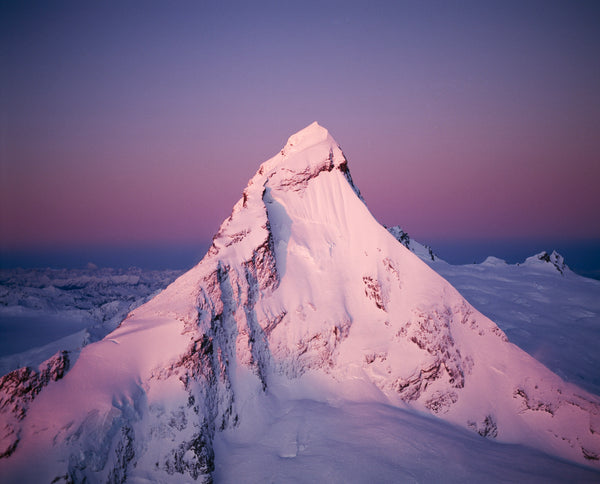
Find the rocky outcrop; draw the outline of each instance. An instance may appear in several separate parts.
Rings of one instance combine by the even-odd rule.
[[[552,264],[560,274],[564,274],[564,272],[567,267],[563,257],[554,250],[551,255],[544,251],[537,255],[538,260],[543,261],[547,263]]]
[[[39,366],[38,370],[26,367],[15,370],[0,378],[0,414],[4,426],[0,431],[0,458],[8,457],[16,450],[20,439],[20,423],[26,416],[31,403],[47,385],[62,378],[68,370],[70,365],[69,355],[65,350],[58,353]]]
[[[466,374],[469,373],[472,363],[469,358],[464,359],[455,343],[451,329],[452,321],[456,316],[449,308],[445,311],[435,311],[431,313],[419,312],[396,333],[396,338],[410,341],[430,356],[422,361],[426,364],[417,368],[411,376],[404,378],[399,378],[392,382],[392,388],[406,401],[412,401],[420,399],[423,394],[427,399],[424,405],[435,413],[439,413],[457,401],[456,390],[464,387]],[[424,394],[430,384],[440,379],[444,380],[449,391],[444,392],[433,395]]]
[[[564,275],[569,269],[565,262],[564,257],[554,250],[550,255],[547,251],[543,251],[528,258],[527,258],[523,264],[538,267],[548,268],[549,269],[556,270],[559,274]]]
[[[388,227],[387,229],[402,245],[423,259],[433,261],[439,260],[435,253],[433,251],[431,247],[419,243],[412,239],[407,232],[406,232],[399,226]]]

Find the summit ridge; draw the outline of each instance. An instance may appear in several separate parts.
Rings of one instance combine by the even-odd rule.
[[[262,164],[256,175],[252,178],[250,183],[264,182],[263,177],[269,178],[279,171],[299,174],[313,172],[324,166],[328,160],[331,168],[338,166],[346,161],[340,147],[327,130],[321,126],[316,121],[289,137],[285,145],[279,153]]]
[[[284,149],[299,151],[311,146],[327,140],[330,136],[327,129],[319,125],[317,121],[316,121],[289,137]]]

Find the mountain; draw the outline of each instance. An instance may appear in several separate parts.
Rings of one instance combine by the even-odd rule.
[[[421,244],[410,237],[408,233],[403,230],[400,226],[394,226],[387,229],[397,240],[423,260],[429,261],[429,260],[433,261],[442,260],[436,255],[435,255],[431,247]]]
[[[526,259],[523,265],[528,265],[548,270],[555,270],[562,274],[569,269],[566,265],[563,256],[554,251],[550,254],[544,251],[539,253]]]
[[[6,482],[170,482],[240,480],[257,454],[279,456],[252,470],[257,480],[277,480],[313,465],[301,481],[320,475],[321,480],[342,480],[354,466],[352,459],[338,460],[348,453],[374,465],[381,454],[389,457],[383,469],[370,474],[350,474],[360,481],[389,478],[398,468],[393,459],[416,455],[402,435],[438,452],[426,462],[442,461],[441,471],[416,469],[414,461],[406,464],[418,476],[464,480],[464,467],[457,471],[450,444],[433,443],[439,432],[441,441],[459,443],[465,454],[491,464],[499,447],[478,446],[488,457],[471,450],[479,438],[528,446],[557,457],[598,468],[600,450],[600,398],[564,381],[511,342],[495,324],[476,310],[447,282],[373,219],[351,177],[346,158],[328,131],[315,123],[292,136],[278,155],[263,163],[222,225],[202,261],[145,304],[134,310],[112,333],[73,356],[58,354],[34,372],[11,372],[2,379],[0,397],[2,440],[0,471]],[[550,463],[559,475],[597,476],[596,472],[565,464],[520,447],[520,452],[538,462]],[[334,446],[326,444],[333,434],[345,437]],[[369,445],[382,451],[370,456]]]

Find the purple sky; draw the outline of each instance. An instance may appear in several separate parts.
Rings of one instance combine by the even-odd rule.
[[[388,225],[400,224],[417,239],[468,238],[600,238],[600,2],[215,2],[6,2],[0,3],[0,103],[1,109],[0,248],[82,245],[122,245],[205,241],[211,238],[260,164],[275,154],[291,134],[316,120],[328,129],[348,156],[351,172],[376,219]]]

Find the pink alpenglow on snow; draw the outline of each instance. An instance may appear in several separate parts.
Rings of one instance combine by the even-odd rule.
[[[144,305],[135,310],[106,338],[83,349],[69,371],[64,359],[54,359],[35,377],[37,391],[28,393],[27,381],[33,376],[13,372],[2,388],[2,456],[0,470],[6,482],[109,481],[199,482],[282,479],[384,481],[417,476],[417,480],[480,480],[491,470],[496,478],[522,479],[550,468],[555,476],[598,477],[594,470],[563,462],[555,457],[596,469],[600,468],[600,398],[564,381],[511,342],[495,323],[478,312],[448,283],[374,219],[353,182],[345,155],[326,129],[314,123],[289,138],[282,150],[260,166],[213,240],[213,244],[201,262]],[[521,453],[540,467],[528,470],[521,460],[513,468],[494,465],[496,454],[503,451]],[[438,440],[448,443],[461,458],[445,455]],[[407,435],[422,445],[420,453],[402,440]],[[526,447],[497,446],[496,442]]]

